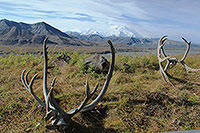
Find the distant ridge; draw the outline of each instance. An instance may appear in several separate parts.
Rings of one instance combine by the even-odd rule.
[[[125,46],[129,45],[139,47],[157,47],[157,45],[159,38],[144,38],[130,37],[126,37],[108,36],[102,36],[98,34],[84,34],[76,32],[69,31],[65,32],[70,36],[76,38],[77,38],[83,41],[88,41],[93,42],[104,43],[108,40],[110,40],[115,44],[120,44],[121,46]],[[186,44],[182,41],[167,40],[167,43],[166,47],[171,48],[186,48]],[[199,45],[192,44],[192,47],[199,47]]]
[[[28,24],[21,22],[10,21],[6,19],[2,19],[1,21],[0,19],[0,45],[33,45],[42,44],[45,37],[48,36],[48,43],[52,44],[63,45],[83,46],[89,46],[92,44],[91,43],[84,41],[82,41],[76,38],[71,37],[65,33],[59,30],[44,22],[40,22],[33,24]]]
[[[115,45],[119,44],[121,46],[125,47],[129,45],[133,46],[142,47],[157,47],[158,38],[142,38],[135,36],[130,37],[126,36],[114,36],[116,35],[108,36],[102,36],[96,32],[91,32],[91,34],[84,34],[76,32],[68,31],[65,33],[54,27],[44,22],[40,22],[32,24],[27,24],[22,22],[18,22],[12,21],[6,19],[2,19],[1,21],[0,19],[0,45],[40,45],[44,42],[43,41],[46,36],[48,37],[48,41],[47,43],[56,45],[77,46],[107,46],[107,40],[111,40],[114,44]],[[169,40],[166,42],[171,45],[166,45],[166,47],[170,47],[174,48],[176,47],[183,48],[187,46],[183,43],[185,42]],[[199,45],[192,44],[192,47],[199,47]]]

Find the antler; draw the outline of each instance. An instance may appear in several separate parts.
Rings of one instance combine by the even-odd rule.
[[[185,52],[184,55],[180,61],[180,62],[184,61],[189,52],[190,48],[191,41],[189,42],[188,43],[186,39],[182,37],[183,41],[186,43],[187,47]]]
[[[186,44],[187,46],[186,50],[184,54],[184,55],[181,60],[176,59],[178,58],[172,57],[168,57],[164,50],[163,46],[165,45],[167,39],[166,37],[168,36],[163,36],[163,38],[162,36],[158,42],[157,54],[159,62],[159,64],[161,75],[163,78],[165,82],[169,82],[171,85],[175,87],[174,85],[169,79],[166,73],[166,71],[169,65],[175,65],[179,62],[184,66],[187,72],[196,71],[200,71],[200,69],[193,69],[188,66],[187,65],[184,61],[188,54],[190,49],[190,46],[191,42],[189,42],[184,38],[182,36],[182,38]],[[167,61],[167,63],[164,69],[163,70],[162,61],[163,63],[166,59]],[[164,58],[162,60],[162,56],[163,54]]]
[[[46,106],[44,102],[42,101],[40,101],[42,100],[38,98],[33,91],[32,86],[35,79],[38,74],[35,74],[32,78],[29,84],[28,82],[28,78],[27,78],[30,71],[27,72],[26,75],[24,75],[26,71],[25,69],[22,73],[21,78],[22,82],[26,89],[30,92],[33,97],[38,103],[44,107]]]
[[[90,110],[94,107],[95,107],[105,94],[109,85],[109,83],[113,73],[115,60],[115,50],[111,41],[109,39],[108,42],[110,46],[112,55],[111,59],[112,57],[112,59],[109,69],[106,80],[101,91],[94,101],[93,101],[88,105],[86,106],[81,110],[82,112]]]
[[[200,69],[193,69],[188,66],[184,61],[188,54],[190,49],[191,41],[189,42],[184,38],[182,36],[182,38],[186,44],[187,46],[186,50],[183,57],[182,58],[179,62],[184,66],[187,72],[200,71]]]
[[[174,85],[170,80],[167,75],[165,71],[166,71],[170,63],[170,57],[168,57],[164,51],[163,46],[166,44],[167,36],[163,36],[163,38],[162,36],[158,42],[157,55],[159,63],[160,71],[161,75],[165,82],[169,82],[173,87]],[[162,62],[165,62],[163,61],[167,60],[167,65],[166,63],[165,69],[163,69]],[[163,54],[164,58],[162,60],[162,56]]]
[[[92,92],[90,92],[90,88],[87,79],[86,82],[86,86],[85,91],[86,95],[84,99],[80,105],[78,107],[67,112],[64,111],[59,105],[56,101],[53,95],[53,90],[55,82],[55,77],[53,80],[51,86],[51,88],[48,93],[47,84],[47,74],[48,62],[47,51],[46,42],[48,38],[45,38],[44,42],[43,43],[44,63],[44,68],[43,87],[43,91],[45,102],[41,101],[34,93],[32,87],[33,82],[37,75],[37,74],[33,76],[30,83],[28,83],[28,81],[27,77],[29,73],[29,71],[24,77],[25,70],[23,71],[22,76],[22,82],[24,85],[29,91],[36,101],[38,101],[42,106],[46,108],[46,115],[45,119],[46,121],[51,120],[52,124],[52,125],[48,127],[54,128],[58,128],[56,127],[63,125],[66,129],[69,125],[71,120],[71,117],[81,111],[81,112],[88,111],[94,108],[99,102],[105,94],[109,85],[109,83],[113,73],[115,60],[115,51],[111,41],[108,41],[109,44],[111,49],[112,56],[112,60],[109,69],[109,73],[108,71],[107,77],[102,89],[97,97],[91,103],[87,105],[87,103],[92,96],[96,91],[98,87],[99,83],[98,81]]]

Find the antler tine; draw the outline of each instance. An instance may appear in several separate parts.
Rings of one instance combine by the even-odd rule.
[[[52,81],[51,85],[51,89],[55,88],[54,87],[55,82],[56,78],[56,76]]]
[[[182,36],[182,41],[183,39],[185,43],[190,45],[191,41],[189,42],[183,37]]]
[[[28,76],[30,72],[29,70],[25,75],[25,82],[28,87],[29,82],[28,84]],[[25,71],[26,71],[26,70],[25,69]]]
[[[90,92],[91,97],[96,91],[99,85],[99,81],[98,81],[95,87],[91,93]]]
[[[167,82],[167,81],[164,75],[162,70],[160,68],[160,72],[162,77],[165,82]]]
[[[50,109],[50,103],[51,99],[50,99],[52,94],[55,82],[56,78],[55,77],[52,81],[51,86],[51,88],[47,96],[47,100],[46,103],[47,101],[46,105],[46,109],[47,113],[46,113],[48,117],[48,112]],[[48,118],[47,117],[47,119],[48,119]]]
[[[49,97],[51,102],[53,106],[54,108],[55,106],[55,108],[60,114],[64,116],[66,114],[64,110],[59,106],[55,99],[53,95],[53,90],[56,78],[54,78],[51,84],[51,88],[49,94],[47,95],[51,95]]]
[[[164,69],[163,71],[163,68],[160,62],[159,64],[160,68],[160,72],[162,77],[165,82],[169,82],[174,88],[176,86],[171,82],[166,73]]]
[[[163,37],[162,44],[165,45],[167,38],[167,37],[166,35],[164,39]]]
[[[176,87],[175,86],[171,81],[164,70],[163,71],[163,67],[160,67],[160,71],[163,78],[166,83],[166,81],[169,82],[175,89]]]
[[[193,69],[188,66],[187,65],[183,60],[181,63],[185,68],[188,73],[190,72],[199,71],[200,71],[200,69]]]
[[[90,88],[88,82],[88,80],[86,80],[86,89],[85,90],[86,96],[89,96],[90,94]]]
[[[167,55],[164,50],[163,46],[166,44],[167,36],[168,35],[166,35],[162,37],[159,42],[161,42],[161,45],[159,44],[161,48],[160,48],[162,53],[164,57],[167,57]]]
[[[81,111],[81,110],[87,103],[91,97],[96,91],[99,85],[99,80],[96,85],[90,94],[90,88],[88,82],[88,80],[86,80],[86,92],[85,90],[86,95],[85,99],[83,101],[79,106],[79,107],[76,108],[71,110],[68,112],[66,113],[69,114],[72,118],[72,116]]]
[[[86,89],[85,90],[86,96],[83,101],[79,106],[79,107],[76,108],[71,110],[68,112],[66,113],[69,114],[72,118],[72,116],[81,111],[81,110],[87,103],[91,97],[90,88],[88,82],[88,80],[86,80]]]
[[[169,59],[169,56],[168,58],[164,51],[163,46],[165,45],[167,38],[166,37],[168,36],[164,35],[166,36],[161,37],[158,42],[157,55],[158,59],[160,63],[168,59]],[[161,52],[163,53],[164,57],[162,60],[161,55],[162,57]]]
[[[35,74],[32,78],[29,84],[28,82],[28,78],[27,77],[29,73],[29,71],[27,72],[25,76],[24,75],[26,71],[25,69],[22,73],[21,79],[23,84],[28,91],[30,92],[33,97],[38,103],[44,107],[46,106],[44,102],[37,97],[33,91],[32,87],[34,80],[38,74]]]
[[[166,36],[167,38],[166,34],[165,36],[163,36],[159,39],[158,43],[158,47],[157,52],[159,57],[161,58],[161,51],[163,51],[163,47],[165,44],[166,39],[167,40]],[[166,55],[165,52],[164,55]]]
[[[185,51],[184,55],[180,61],[181,62],[183,62],[187,56],[189,52],[190,48],[190,46],[191,42],[187,43],[189,42],[184,38],[182,36],[182,38],[187,45],[186,51]]]
[[[36,73],[32,78],[29,85],[32,91],[32,86],[35,78],[37,77],[38,73]]]
[[[191,41],[189,42],[183,37],[182,36],[183,41],[187,44],[187,47],[185,52],[184,55],[180,61],[180,62],[185,68],[187,72],[198,71],[200,71],[200,69],[193,69],[188,66],[187,65],[184,61],[188,54],[190,49]]]
[[[100,92],[98,96],[88,105],[84,106],[82,110],[80,111],[83,112],[88,111],[95,107],[99,102],[105,94],[109,85],[109,83],[113,73],[115,60],[115,50],[111,41],[109,40],[108,39],[108,43],[110,46],[112,55],[111,59],[112,59],[109,69],[109,71],[107,75],[106,81],[104,83],[103,87]]]
[[[21,78],[23,84],[26,88],[27,89],[29,90],[28,85],[28,84],[27,80],[23,79],[25,78],[24,75],[26,71],[25,69],[22,73]],[[26,74],[27,76],[27,73]]]
[[[46,43],[48,39],[48,37],[46,37],[43,42],[43,47],[44,61],[44,70],[43,85],[43,90],[45,102],[47,101],[47,97],[48,93],[47,88],[47,70],[48,66],[47,65],[48,61],[47,50]]]
[[[164,57],[167,57],[167,54],[165,52],[163,47],[166,43],[165,41],[161,48],[161,51]],[[167,40],[167,39],[166,38],[166,40]]]
[[[161,37],[158,42],[159,46],[163,47],[162,46],[166,43],[165,42],[167,39],[167,35],[165,35]]]
[[[61,124],[66,124],[64,120],[66,118],[70,118],[70,117],[58,104],[55,99],[53,95],[53,87],[55,82],[55,78],[54,78],[51,85],[51,88],[47,96],[47,101],[48,105],[46,107],[46,114],[45,119],[46,121],[50,119],[52,120],[52,126],[55,126],[60,124],[63,125]],[[53,106],[53,110],[50,105],[52,104]]]
[[[170,64],[170,63],[167,59],[167,64],[165,66],[164,71],[166,71],[168,67]]]
[[[50,105],[49,107],[50,103],[50,98],[52,97],[50,97],[52,94],[55,82],[56,78],[54,78],[51,84],[51,88],[47,96],[47,102],[46,107],[47,113],[50,109]]]
[[[57,114],[52,110],[50,108],[50,99],[51,101],[50,97],[51,99],[50,95],[52,95],[53,88],[51,88],[47,96],[46,107],[46,113],[45,120],[48,121],[49,119],[54,119],[55,115]],[[53,117],[53,118],[52,118],[52,117]]]

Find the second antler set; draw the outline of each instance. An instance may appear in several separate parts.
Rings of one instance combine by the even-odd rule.
[[[167,69],[169,66],[170,65],[176,65],[178,62],[182,64],[185,68],[187,72],[198,71],[200,71],[200,69],[193,69],[188,66],[185,62],[186,61],[184,61],[187,56],[190,49],[190,46],[191,42],[189,42],[184,38],[182,38],[186,44],[187,46],[186,50],[184,54],[184,55],[181,60],[178,59],[174,57],[171,57],[167,56],[167,55],[164,50],[163,46],[166,44],[167,36],[163,36],[163,38],[162,36],[158,42],[157,55],[159,63],[160,71],[161,74],[165,82],[169,82],[173,87],[174,85],[170,80],[168,77],[167,72],[166,74]],[[164,67],[162,63],[167,60],[167,63]],[[163,55],[163,59],[162,57]]]
[[[90,88],[87,79],[86,82],[86,86],[85,90],[86,96],[82,102],[78,107],[67,112],[66,112],[59,106],[54,97],[53,92],[54,85],[55,81],[55,77],[53,80],[51,86],[51,88],[48,92],[47,85],[47,72],[48,64],[47,49],[46,45],[47,37],[44,41],[43,45],[44,61],[44,67],[43,86],[43,90],[44,98],[45,102],[44,102],[39,98],[37,97],[33,91],[32,87],[35,77],[36,79],[37,74],[34,75],[30,82],[28,82],[28,76],[29,72],[28,71],[25,75],[25,69],[22,73],[21,79],[23,84],[28,90],[36,101],[42,106],[46,109],[46,115],[45,119],[46,121],[51,120],[52,125],[50,127],[55,129],[61,126],[65,128],[69,127],[71,119],[71,117],[72,117],[79,112],[81,112],[88,111],[92,109],[97,105],[104,95],[109,85],[110,80],[112,76],[114,67],[115,59],[115,51],[111,41],[108,41],[108,42],[110,46],[112,55],[111,60],[112,58],[111,62],[107,76],[106,80],[103,86],[103,87],[97,97],[89,104],[87,104],[87,103],[93,94],[94,94],[98,87],[99,83],[98,82],[92,91],[93,92],[90,92]]]

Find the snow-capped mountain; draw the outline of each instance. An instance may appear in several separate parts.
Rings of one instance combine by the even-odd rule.
[[[126,27],[120,27],[116,25],[115,25],[110,27],[106,30],[110,32],[108,32],[102,31],[104,32],[93,30],[95,29],[90,29],[85,31],[79,32],[75,32],[69,31],[65,32],[70,36],[75,37],[79,39],[84,41],[101,42],[107,42],[105,41],[110,40],[114,43],[121,44],[135,45],[140,43],[144,44],[145,43],[150,43],[149,39],[146,39],[137,32],[135,30],[131,30]]]
[[[117,25],[112,26],[110,28],[110,32],[105,34],[105,36],[110,36],[125,37],[132,37],[139,38],[143,38],[143,36],[139,34],[139,33],[134,30],[131,30],[126,27],[121,27]]]
[[[80,32],[81,35],[94,35],[92,34],[103,36],[102,34],[93,29],[91,29],[84,31]]]
[[[74,38],[77,38],[83,41],[93,42],[95,43],[106,44],[107,40],[111,40],[114,44],[121,44],[125,46],[128,45],[136,46],[149,47],[157,47],[157,40],[158,42],[159,38],[146,38],[144,37],[134,30],[129,29],[131,28],[124,27],[120,27],[116,25],[115,25],[111,27],[106,30],[110,32],[102,32],[98,30],[91,29],[81,32],[69,31],[65,32],[70,36]],[[182,44],[182,43],[175,41],[168,40],[169,46],[172,47],[182,47]],[[180,43],[181,45],[179,45]]]
[[[113,43],[118,44],[136,45],[151,45],[152,43],[156,44],[156,41],[152,40],[153,39],[143,37],[143,36],[134,30],[135,29],[129,28],[124,26],[124,27],[116,25],[113,25],[106,29],[102,29],[104,30],[103,32],[101,28],[100,30],[95,29],[91,29],[80,32],[70,31],[66,32],[68,35],[79,39],[85,41],[97,42],[101,42],[105,43],[107,40],[111,40]]]
[[[106,30],[108,31],[98,31],[94,29],[89,29],[85,31],[80,32],[81,35],[94,35],[92,34],[98,35],[104,37],[114,36],[119,37],[130,37],[139,38],[143,38],[143,36],[134,30],[132,29],[130,29],[126,27],[122,27],[117,25],[114,25],[110,27]]]

